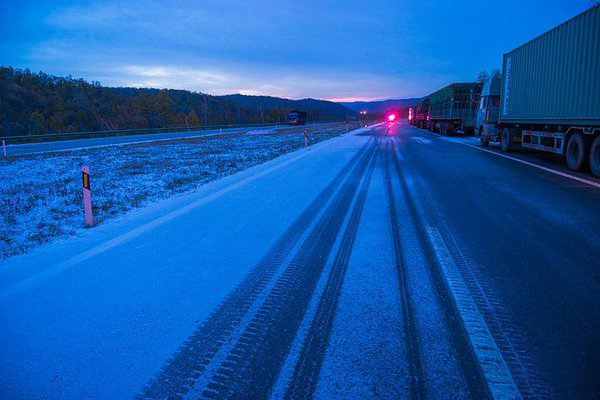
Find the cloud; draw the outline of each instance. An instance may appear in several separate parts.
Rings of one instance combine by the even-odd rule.
[[[221,85],[231,80],[231,77],[210,71],[182,68],[171,66],[166,67],[162,66],[148,66],[130,65],[120,68],[121,76],[147,79],[164,83],[160,86],[168,85],[174,88],[178,83],[185,82],[184,86],[197,85],[205,85],[210,86]]]
[[[455,59],[436,49],[437,37],[432,34],[441,30],[429,26],[429,15],[414,4],[409,8],[406,0],[384,0],[375,3],[366,0],[330,1],[307,0],[303,1],[172,0],[165,2],[152,2],[148,0],[73,2],[69,0],[57,0],[61,6],[48,6],[40,18],[44,26],[40,40],[33,40],[24,47],[23,66],[61,75],[71,75],[113,86],[140,86],[186,89],[216,94],[236,93],[261,94],[294,98],[308,97],[341,99],[352,98],[376,99],[420,96],[454,79],[465,79]],[[411,24],[414,18],[425,18],[427,25]],[[466,41],[461,48],[467,52],[471,45]]]
[[[85,6],[77,5],[58,9],[50,13],[44,20],[48,25],[67,30],[91,29],[95,29],[114,26],[121,21],[139,17],[139,13],[134,13],[134,8],[108,3],[98,3]]]
[[[223,65],[217,69],[202,68],[191,66],[147,64],[126,64],[105,69],[101,83],[112,86],[126,86],[185,89],[219,95],[235,93],[254,95],[268,95],[291,98],[303,98],[310,97],[321,98],[354,97],[357,85],[369,88],[368,84],[375,85],[375,90],[368,90],[368,95],[362,98],[373,98],[392,95],[393,91],[388,80],[375,76],[366,75],[336,76],[336,72],[328,69],[313,70],[309,72],[290,71],[284,68],[266,69],[256,66],[246,66],[241,72],[238,67],[231,65]]]

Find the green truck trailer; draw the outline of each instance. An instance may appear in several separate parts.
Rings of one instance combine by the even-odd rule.
[[[481,91],[483,85],[479,83],[453,83],[433,93],[429,97],[429,109],[428,128],[432,131],[444,134],[460,133],[467,134],[473,134],[476,124],[476,117]]]
[[[429,112],[429,97],[425,97],[416,105],[414,109],[413,124],[415,126],[422,129],[427,129],[427,125],[428,121],[427,119]]]
[[[481,136],[482,143],[499,142],[502,150],[508,152],[518,147],[561,154],[565,157],[569,168],[576,171],[584,169],[589,165],[593,174],[600,177],[600,5],[597,5],[504,55],[499,119],[494,134]]]

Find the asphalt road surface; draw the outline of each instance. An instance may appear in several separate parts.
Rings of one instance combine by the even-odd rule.
[[[0,390],[7,398],[132,398],[416,399],[515,398],[540,399],[594,399],[600,396],[600,184],[586,174],[569,174],[556,159],[525,153],[507,155],[478,148],[472,138],[446,138],[400,124],[361,129],[293,153],[207,185],[194,193],[180,196],[87,231],[81,236],[41,247],[30,254],[9,259],[0,269]]]
[[[267,129],[274,129],[275,126],[270,125],[268,126],[258,126],[238,128],[231,128],[208,130],[145,134],[124,136],[118,136],[58,141],[36,143],[14,144],[9,144],[6,146],[8,155],[18,155],[71,150],[83,148],[98,147],[164,140],[170,140],[195,137],[220,134],[229,134],[244,131]],[[313,126],[326,125],[331,123],[310,123],[306,126]],[[278,127],[284,127],[287,125],[283,124]]]

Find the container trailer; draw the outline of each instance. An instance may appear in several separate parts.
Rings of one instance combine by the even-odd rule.
[[[415,108],[414,123],[415,126],[422,129],[428,129],[428,122],[427,118],[429,110],[429,97],[426,97],[420,101]]]
[[[445,135],[454,133],[473,134],[475,129],[476,122],[476,115],[482,87],[482,83],[453,83],[433,93],[429,97],[429,122],[428,126],[431,131],[438,132]]]
[[[499,117],[492,129],[483,131],[480,139],[483,146],[491,142],[499,142],[502,150],[508,153],[518,147],[563,155],[569,168],[575,171],[585,169],[589,165],[593,175],[600,177],[600,4],[589,9],[504,55],[503,64]]]

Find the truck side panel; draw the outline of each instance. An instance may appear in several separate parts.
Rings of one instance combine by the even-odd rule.
[[[482,84],[476,83],[454,83],[435,92],[430,95],[430,119],[436,121],[459,121],[464,127],[474,127],[476,114],[480,98]]]
[[[600,125],[600,44],[600,7],[596,6],[508,53],[504,55],[500,122],[511,123],[582,125]]]

